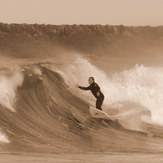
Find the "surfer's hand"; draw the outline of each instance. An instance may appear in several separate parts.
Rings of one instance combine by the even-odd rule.
[[[99,97],[100,96],[100,92],[97,92],[97,96]]]

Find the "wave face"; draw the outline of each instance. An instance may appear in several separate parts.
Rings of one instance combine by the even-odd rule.
[[[157,68],[150,68],[142,66],[136,66],[135,68],[116,74],[109,76],[85,59],[79,57],[70,63],[64,64],[48,63],[30,64],[13,68],[6,67],[1,69],[0,74],[0,85],[2,92],[0,98],[0,132],[2,136],[0,148],[2,152],[6,151],[15,152],[36,152],[59,153],[100,152],[108,152],[112,151],[121,152],[161,152],[163,148],[162,139],[161,102],[161,94],[157,94],[162,88],[161,81],[161,69]],[[89,105],[93,105],[95,101],[92,97],[89,92],[83,92],[76,88],[76,84],[87,85],[87,78],[90,76],[96,76],[96,81],[100,86],[105,95],[104,109],[110,114],[117,117],[117,122],[107,121],[104,123],[97,119],[90,117],[89,110]],[[146,133],[150,132],[156,136],[148,137]],[[143,117],[148,118],[148,121],[144,121]]]

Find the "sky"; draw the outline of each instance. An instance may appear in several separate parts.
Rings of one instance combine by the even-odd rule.
[[[140,26],[150,25],[151,26],[158,26],[163,25],[163,0],[0,0],[0,22],[7,23],[27,23],[31,24],[35,23],[42,24],[58,24],[56,25],[63,24],[99,24],[106,25],[104,24],[115,25]]]

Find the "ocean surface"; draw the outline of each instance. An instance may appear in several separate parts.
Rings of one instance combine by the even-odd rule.
[[[105,55],[86,54],[80,51],[63,49],[55,51],[55,55],[49,54],[45,55],[35,54],[28,57],[22,57],[5,55],[4,51],[0,53],[0,154],[0,162],[18,162],[16,161],[26,162],[30,161],[37,162],[41,161],[58,162],[109,162],[120,162],[151,162],[162,162],[163,140],[163,67],[161,64],[148,64],[139,62],[135,63],[131,58],[125,59],[122,57],[116,58]],[[89,91],[83,91],[78,89],[78,85],[84,86],[88,86],[88,77],[93,76],[100,87],[105,96],[103,110],[116,119],[115,121],[107,120],[103,121],[90,116],[89,109],[90,105],[95,106],[95,99]]]

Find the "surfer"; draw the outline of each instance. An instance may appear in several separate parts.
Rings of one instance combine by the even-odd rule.
[[[95,83],[94,77],[89,77],[88,81],[90,85],[87,87],[78,86],[78,88],[82,89],[83,90],[90,90],[95,97],[96,99],[96,108],[100,110],[102,110],[102,108],[101,107],[104,100],[104,96],[100,89],[100,88],[97,83]]]

